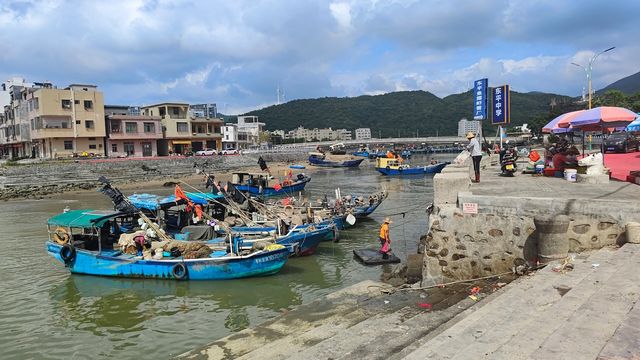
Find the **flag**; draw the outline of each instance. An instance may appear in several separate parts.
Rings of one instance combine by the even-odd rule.
[[[226,187],[227,189],[227,193],[231,198],[233,201],[239,204],[243,204],[244,203],[246,199],[244,195],[230,182],[228,182]]]
[[[139,210],[129,202],[121,192],[118,188],[113,188],[106,178],[102,177],[98,180],[104,184],[99,190],[101,192],[111,199],[111,200],[114,205],[114,209],[121,212],[129,213],[138,212]]]
[[[277,184],[274,184],[273,188],[277,191],[279,191],[283,188],[282,187],[279,183],[275,183]]]
[[[177,200],[187,200],[188,202],[188,198],[186,195],[182,190],[179,185],[176,185],[175,187],[174,194]]]

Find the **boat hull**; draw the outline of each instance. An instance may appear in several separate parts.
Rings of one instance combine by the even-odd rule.
[[[377,167],[376,170],[384,175],[414,175],[433,174],[441,172],[442,170],[448,163],[442,163],[440,164],[432,165],[420,167],[413,167],[401,169],[402,168],[383,168]]]
[[[368,158],[370,154],[368,151],[357,151],[352,154],[355,156],[356,156]]]
[[[340,162],[334,161],[329,161],[313,157],[309,157],[309,163],[315,166],[322,167],[330,167],[334,168],[347,167],[347,168],[352,167],[357,167],[361,164],[364,159],[348,160]]]
[[[136,258],[113,251],[100,253],[92,251],[77,249],[75,256],[71,261],[65,263],[60,254],[62,246],[53,242],[47,241],[46,245],[47,253],[63,264],[73,273],[102,276],[134,278],[147,278],[189,280],[221,280],[274,274],[281,270],[288,258],[289,252],[287,248],[250,254],[246,256],[221,257],[198,259],[146,260]],[[184,277],[178,277],[174,275],[174,269],[181,264],[187,269]]]
[[[304,179],[296,182],[291,185],[283,186],[277,190],[272,187],[266,187],[262,188],[258,186],[249,185],[233,184],[239,191],[247,192],[253,195],[271,196],[280,195],[284,195],[289,194],[300,191],[303,191],[306,185],[311,179],[309,177]]]

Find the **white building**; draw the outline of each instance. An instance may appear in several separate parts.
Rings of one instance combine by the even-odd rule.
[[[369,128],[357,128],[359,129],[355,129],[355,139],[358,140],[366,140],[371,139],[371,129]]]
[[[238,122],[237,126],[238,132],[238,139],[239,145],[242,147],[245,143],[247,147],[256,146],[260,145],[259,135],[263,130],[266,124],[259,121],[258,116],[237,116]]]
[[[238,142],[238,124],[226,123],[222,128],[222,149],[224,150],[235,149],[239,149]]]
[[[334,140],[342,140],[344,141],[348,140],[352,140],[352,135],[351,131],[344,129],[336,129],[335,132],[336,139]]]
[[[469,132],[471,132],[477,135],[477,134],[481,133],[481,121],[478,121],[474,120],[470,121],[465,118],[464,118],[459,121],[458,126],[458,135],[459,137],[463,137]]]
[[[316,141],[331,140],[329,141],[338,140],[351,140],[352,136],[351,132],[345,129],[340,129],[334,130],[331,128],[321,128],[307,129],[301,126],[297,128],[288,132],[285,138],[290,139],[298,139],[303,138],[307,141]]]

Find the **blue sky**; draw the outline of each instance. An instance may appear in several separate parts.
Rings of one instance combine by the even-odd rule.
[[[441,96],[462,92],[477,78],[489,77],[490,85],[510,84],[514,91],[543,91],[578,96],[586,85],[585,72],[569,63],[586,64],[594,54],[612,46],[617,48],[599,57],[593,66],[593,82],[596,89],[640,70],[640,1],[478,0],[441,1],[347,0],[212,1],[200,0],[0,0],[0,81],[16,76],[38,82],[48,80],[61,87],[73,83],[93,83],[103,90],[107,104],[142,105],[166,101],[215,102],[222,113],[235,114],[274,104],[278,85],[284,90],[286,100],[332,96],[354,96],[405,90],[425,90]]]

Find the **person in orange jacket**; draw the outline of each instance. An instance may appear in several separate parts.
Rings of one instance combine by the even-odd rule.
[[[389,224],[392,222],[389,217],[386,217],[380,229],[379,236],[379,240],[381,244],[381,248],[379,251],[382,255],[383,259],[387,259],[391,250],[390,247],[391,240],[390,239],[389,228]]]

